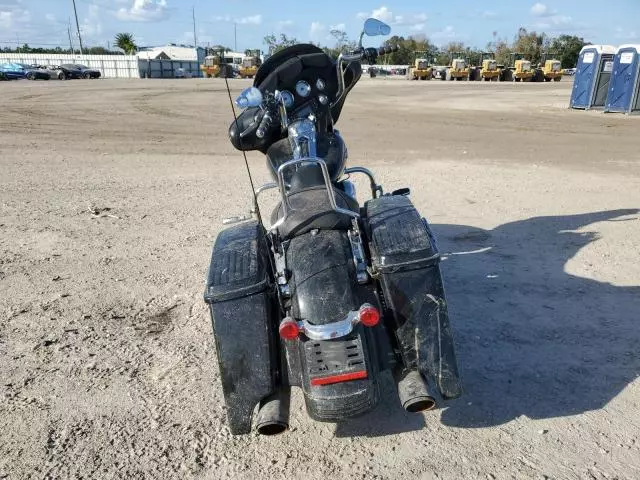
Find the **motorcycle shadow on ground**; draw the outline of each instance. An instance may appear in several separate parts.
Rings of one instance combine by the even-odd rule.
[[[637,355],[640,333],[637,323],[640,306],[640,286],[621,287],[568,273],[565,265],[584,247],[595,242],[604,242],[598,249],[603,263],[616,262],[615,252],[606,247],[606,239],[585,227],[599,222],[616,221],[638,221],[638,208],[562,216],[537,217],[505,224],[490,230],[460,225],[433,225],[444,259],[443,270],[464,389],[462,398],[444,404],[444,409],[424,415],[406,413],[399,405],[391,380],[382,382],[381,407],[363,417],[344,422],[336,426],[336,436],[379,436],[422,429],[426,422],[440,421],[447,426],[467,428],[489,427],[502,424],[522,416],[538,419],[568,416],[602,408],[640,375],[640,359]],[[597,274],[598,264],[591,267]]]

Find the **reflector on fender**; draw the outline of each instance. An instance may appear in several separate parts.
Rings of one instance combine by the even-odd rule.
[[[293,340],[297,339],[300,332],[298,325],[294,320],[289,317],[283,319],[279,326],[279,334],[282,339],[287,340]]]
[[[359,318],[360,322],[367,327],[372,327],[378,324],[380,318],[380,314],[378,310],[374,307],[368,304],[364,304],[359,311]]]
[[[327,385],[361,379],[364,379],[368,377],[367,371],[356,371],[358,372],[353,372],[335,375],[325,377],[313,378],[311,380],[311,386],[320,386]]]

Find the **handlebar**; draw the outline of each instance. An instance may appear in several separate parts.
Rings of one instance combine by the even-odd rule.
[[[272,118],[268,109],[264,114],[258,127],[256,131],[256,137],[260,139],[264,138],[267,133],[270,129],[272,124]]]

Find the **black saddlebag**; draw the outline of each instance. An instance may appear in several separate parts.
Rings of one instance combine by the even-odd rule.
[[[436,384],[444,399],[455,398],[461,395],[461,387],[439,263],[440,259],[433,235],[425,219],[420,216],[407,196],[381,196],[366,203],[366,232],[369,239],[373,271],[378,275],[385,304],[385,321],[393,328],[404,366],[409,369],[418,369],[426,379]]]
[[[253,221],[230,227],[219,234],[214,245],[204,299],[210,306],[217,355],[230,430],[233,435],[250,433],[253,410],[257,403],[275,390],[276,349],[274,336],[276,329],[270,294],[268,249],[262,227]]]

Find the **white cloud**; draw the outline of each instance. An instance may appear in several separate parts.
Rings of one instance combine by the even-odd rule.
[[[385,6],[381,6],[380,8],[374,10],[370,13],[360,12],[356,15],[359,20],[364,20],[368,18],[375,18],[393,26],[399,26],[414,27],[420,25],[424,28],[424,25],[428,19],[428,16],[424,13],[420,13],[409,15],[396,15]]]
[[[236,23],[240,24],[251,25],[260,25],[262,22],[262,15],[258,14],[259,15],[255,15],[241,18],[236,20]]]
[[[0,26],[7,29],[17,30],[29,26],[27,25],[31,20],[31,16],[30,11],[17,6],[20,2],[15,2],[12,4],[0,4]]]
[[[214,21],[220,22],[231,23],[235,23],[245,25],[262,25],[262,15],[258,14],[254,15],[240,18],[234,18],[229,15],[219,16],[214,17]]]
[[[632,41],[637,40],[640,36],[637,31],[629,31],[625,30],[621,27],[617,27],[616,29],[616,33],[615,37],[618,39],[626,41]]]
[[[331,25],[329,28],[330,32],[332,30],[346,31],[346,27],[345,23],[339,23],[341,24]]]
[[[542,3],[538,2],[531,7],[531,14],[535,16],[542,17],[551,15],[552,13],[548,7],[548,6]]]
[[[309,39],[313,42],[320,43],[326,40],[328,32],[326,26],[319,22],[312,22],[309,32]]]
[[[50,22],[55,23],[56,21],[56,17],[55,15],[51,13],[47,13],[46,15],[45,13],[45,19]]]
[[[459,37],[455,31],[454,27],[448,24],[443,30],[435,32],[430,35],[432,39],[436,42],[444,43],[452,40]]]
[[[282,20],[284,21],[279,21],[276,25],[276,32],[279,33],[291,34],[296,30],[295,26],[295,22],[291,20]]]
[[[95,38],[100,36],[103,32],[103,28],[100,19],[101,16],[100,7],[94,4],[90,4],[88,11],[88,14],[86,18],[84,18],[80,26],[80,30],[83,36],[87,38]]]
[[[580,27],[584,27],[584,25],[578,25],[574,24],[572,16],[560,15],[554,15],[549,17],[542,22],[535,23],[530,27],[539,30],[560,31],[564,31],[568,32],[577,30]]]
[[[538,30],[544,30],[552,32],[557,32],[561,31],[566,32],[576,31],[586,26],[581,24],[575,24],[573,19],[571,16],[559,14],[559,12],[551,9],[546,5],[542,3],[536,3],[531,8],[531,15],[539,18],[540,19],[528,27]]]
[[[167,16],[167,4],[166,0],[132,0],[131,6],[129,8],[123,7],[118,10],[116,16],[122,21],[152,22],[162,20]]]

